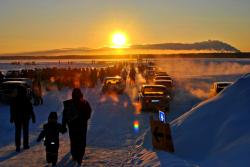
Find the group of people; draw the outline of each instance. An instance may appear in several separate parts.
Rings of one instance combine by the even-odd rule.
[[[57,165],[59,144],[59,134],[69,132],[72,160],[80,166],[85,152],[88,121],[91,116],[91,107],[87,100],[83,99],[83,94],[79,88],[74,88],[72,92],[72,99],[63,102],[64,107],[62,119],[61,123],[58,122],[57,112],[51,112],[48,117],[48,122],[44,124],[43,129],[37,139],[38,142],[45,138],[44,143],[46,150],[46,158],[48,163],[52,163],[53,166]],[[32,88],[35,96],[34,101],[34,105],[43,104],[41,85],[47,82],[55,82],[59,85],[73,87],[95,86],[98,81],[103,82],[104,78],[108,76],[114,76],[119,75],[126,81],[129,76],[131,83],[135,83],[136,75],[136,71],[134,65],[131,64],[130,69],[126,68],[127,64],[121,63],[116,65],[98,69],[94,68],[69,69],[59,68],[52,68],[29,70],[22,70],[22,77],[33,79]],[[30,118],[34,124],[36,119],[30,99],[27,96],[27,89],[21,86],[18,90],[17,96],[13,99],[10,105],[10,122],[15,124],[15,139],[16,151],[20,153],[21,139],[21,132],[23,132],[23,149],[29,149],[29,126]],[[74,85],[77,80],[80,85]]]
[[[125,81],[128,76],[133,84],[135,81],[136,71],[134,65],[130,63],[130,72],[127,68],[129,64],[126,62],[121,62],[114,65],[101,68],[93,68],[89,67],[79,68],[60,68],[54,67],[46,68],[24,69],[21,70],[19,76],[14,76],[17,77],[24,78],[28,78],[32,80],[37,86],[33,88],[39,88],[39,83],[45,86],[46,90],[51,90],[55,85],[59,90],[65,87],[72,87],[70,88],[79,87],[84,87],[93,88],[99,83],[103,83],[105,77],[117,76],[121,76]],[[36,89],[34,94],[39,96],[40,92],[42,92]],[[42,99],[36,98],[37,102],[35,103],[42,103]],[[4,77],[3,73],[0,77],[0,79]],[[7,76],[10,77],[12,76]]]
[[[62,119],[62,124],[58,123],[57,112],[51,112],[48,117],[48,123],[44,124],[43,129],[39,135],[37,140],[38,142],[44,139],[44,144],[46,148],[46,159],[48,163],[52,163],[52,166],[56,166],[58,158],[59,140],[59,133],[64,133],[68,131],[69,133],[72,159],[76,164],[81,165],[84,154],[85,154],[86,140],[88,121],[91,116],[91,108],[89,102],[83,98],[83,94],[79,88],[74,88],[72,92],[72,99],[64,101],[64,107]],[[20,153],[21,139],[21,133],[23,130],[23,149],[29,149],[29,124],[30,118],[34,124],[36,120],[32,105],[29,99],[26,95],[26,90],[23,86],[18,89],[18,95],[15,97],[10,105],[10,122],[15,124],[15,139],[16,151]]]
[[[102,83],[105,77],[109,76],[113,76],[120,75],[124,67],[128,64],[124,62],[122,63],[118,63],[112,66],[105,67],[101,68],[93,68],[89,67],[77,68],[62,68],[52,67],[48,68],[26,69],[21,70],[19,78],[20,77],[33,79],[31,80],[37,79],[41,81],[46,85],[55,84],[59,89],[65,86],[68,87],[76,87],[80,85],[82,87],[95,87],[99,81],[100,82]]]

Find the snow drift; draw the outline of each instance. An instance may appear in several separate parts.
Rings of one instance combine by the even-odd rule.
[[[249,74],[242,77],[231,86],[226,89],[217,96],[194,107],[191,110],[175,120],[171,123],[175,149],[176,150],[175,154],[179,157],[195,163],[201,166],[250,166],[250,162],[249,158],[250,152],[250,100],[249,96],[250,94],[250,74]]]

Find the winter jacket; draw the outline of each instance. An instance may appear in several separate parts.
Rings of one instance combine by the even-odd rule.
[[[50,122],[46,124],[44,124],[43,129],[38,138],[37,141],[41,141],[44,137],[45,138],[44,143],[45,147],[46,146],[52,145],[59,146],[59,133],[63,133],[64,132],[64,128],[63,130],[62,125],[56,122]]]
[[[63,115],[62,126],[66,128],[66,124],[68,125],[72,124],[76,124],[79,125],[79,128],[83,127],[87,127],[87,122],[89,118],[90,120],[91,114],[91,108],[88,102],[88,101],[82,99],[82,100],[75,101],[71,99],[71,100],[64,101],[64,106]]]
[[[12,101],[10,105],[10,122],[20,123],[29,121],[30,119],[31,117],[32,119],[32,121],[35,122],[35,115],[33,109],[33,107],[28,97],[24,96],[16,96]]]

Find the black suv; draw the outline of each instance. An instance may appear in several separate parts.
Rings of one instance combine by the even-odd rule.
[[[16,97],[18,88],[21,87],[25,87],[26,89],[27,95],[30,99],[32,98],[32,94],[30,85],[27,82],[23,81],[5,81],[0,84],[0,100],[1,102],[9,104],[11,100],[15,97]]]

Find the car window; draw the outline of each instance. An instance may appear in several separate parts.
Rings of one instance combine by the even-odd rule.
[[[154,78],[157,80],[171,80],[171,77],[165,76],[160,76],[158,77]]]
[[[232,84],[228,83],[219,83],[221,84],[217,84],[217,87],[216,92],[218,93],[224,89],[228,86]]]
[[[166,94],[166,89],[163,87],[145,87],[142,92],[144,95],[162,95]]]
[[[172,87],[172,82],[157,82],[156,80],[155,84],[158,85],[163,85],[167,87]]]
[[[220,83],[222,84],[218,84],[217,87],[224,88],[230,85],[230,83]]]
[[[109,84],[107,83],[114,84],[118,84],[122,81],[119,79],[109,79],[105,81],[105,84]]]

